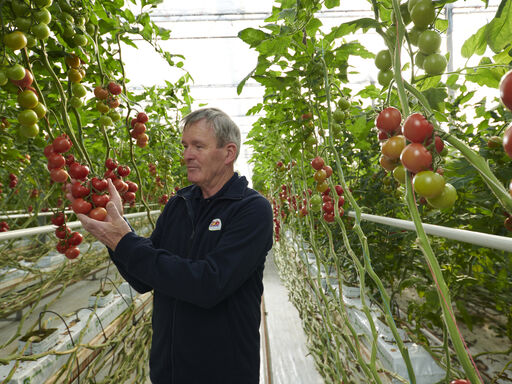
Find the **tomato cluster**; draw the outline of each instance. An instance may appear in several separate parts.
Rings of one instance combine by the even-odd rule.
[[[67,159],[62,155],[71,149],[72,143],[66,134],[62,134],[53,140],[52,144],[47,145],[44,149],[44,154],[47,159],[47,167],[50,172],[50,177],[53,182],[60,183],[64,183],[68,180],[69,176],[68,172],[63,168],[67,165],[69,166],[75,160],[72,156]]]
[[[71,232],[70,228],[66,224],[66,215],[62,212],[57,212],[51,219],[52,224],[56,226],[55,235],[59,240],[57,244],[56,248],[58,252],[63,254],[69,259],[74,259],[78,257],[80,253],[78,246],[83,242],[83,236],[78,232]]]
[[[118,84],[114,82],[109,82],[106,87],[99,85],[94,88],[94,94],[97,100],[96,104],[96,108],[101,114],[99,121],[99,125],[103,127],[108,127],[113,125],[113,123],[119,121],[121,118],[121,114],[116,109],[120,104],[120,100],[117,96],[122,93],[122,87]]]
[[[135,201],[136,197],[136,193],[138,189],[138,185],[134,182],[128,180],[124,182],[123,178],[128,176],[131,172],[130,168],[126,165],[119,165],[112,158],[108,158],[105,163],[105,166],[107,169],[104,174],[105,184],[107,179],[111,179],[116,189],[119,193],[124,203],[129,203],[127,204],[133,205]]]
[[[146,129],[146,124],[149,119],[146,113],[142,112],[139,112],[136,117],[131,120],[131,126],[132,128],[130,132],[131,137],[136,140],[136,145],[142,148],[146,147],[149,140],[149,136],[145,133]]]
[[[12,190],[13,189],[17,186],[18,182],[18,178],[16,174],[10,173],[9,176],[10,181],[9,182],[9,186]]]

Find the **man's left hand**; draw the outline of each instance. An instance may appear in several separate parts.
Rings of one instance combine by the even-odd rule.
[[[107,215],[104,221],[99,221],[92,219],[86,215],[78,214],[77,217],[82,223],[84,228],[100,241],[102,243],[114,251],[116,248],[119,242],[127,233],[132,232],[129,226],[123,218],[114,203],[111,201],[106,205]]]

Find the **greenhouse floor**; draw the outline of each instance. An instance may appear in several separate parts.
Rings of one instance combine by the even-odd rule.
[[[260,377],[260,384],[286,384],[290,383],[299,384],[312,384],[323,383],[322,378],[315,368],[313,356],[309,355],[306,345],[306,339],[298,312],[288,299],[288,293],[280,279],[271,252],[267,257],[264,274],[264,293],[263,302],[265,317],[261,327],[262,343],[262,365]],[[265,352],[269,358],[264,359]]]

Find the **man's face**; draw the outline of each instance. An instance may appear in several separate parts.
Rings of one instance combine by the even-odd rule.
[[[226,147],[217,148],[217,142],[213,128],[204,118],[188,126],[184,131],[182,135],[182,143],[184,147],[184,151],[183,155],[187,168],[189,181],[201,187],[209,187],[215,184],[216,178],[225,172]]]

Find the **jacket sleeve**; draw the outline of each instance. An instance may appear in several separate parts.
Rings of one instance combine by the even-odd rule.
[[[223,234],[216,248],[205,255],[195,255],[197,259],[187,259],[154,246],[150,239],[139,237],[134,233],[128,233],[121,239],[112,258],[122,265],[140,281],[170,296],[207,308],[212,307],[237,290],[264,261],[267,253],[272,245],[272,210],[267,200],[260,196],[249,201],[241,207],[222,230]]]
[[[114,257],[114,253],[111,249],[107,247],[108,252],[112,260],[113,261],[122,277],[139,293],[143,293],[151,291],[153,289],[150,284],[146,284],[141,281],[135,276],[129,272],[125,266]],[[157,243],[160,237],[161,227],[161,217],[164,215],[160,215],[158,219],[154,230],[150,238],[153,244]],[[131,229],[132,229],[132,233],[136,233],[134,230],[125,218]]]

